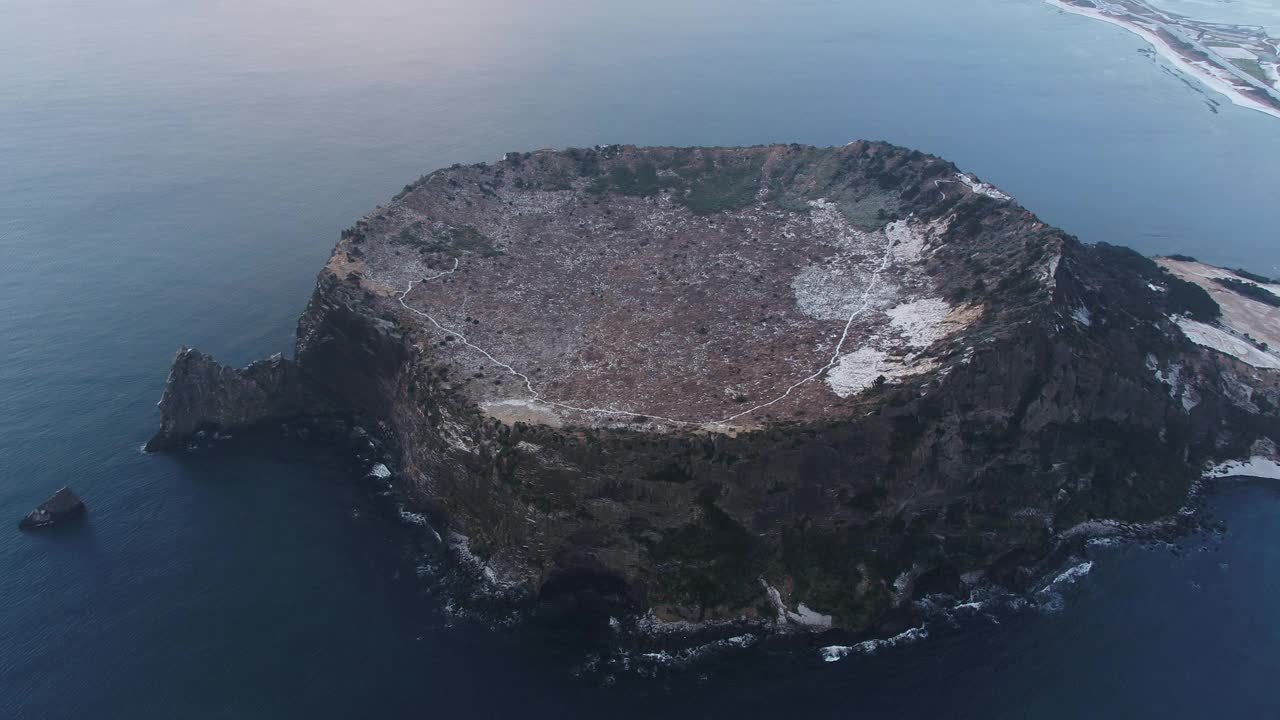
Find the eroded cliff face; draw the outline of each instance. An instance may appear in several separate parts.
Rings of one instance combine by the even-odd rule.
[[[322,416],[335,412],[339,406],[334,404],[305,378],[295,363],[278,355],[251,364],[243,369],[227,368],[196,349],[182,347],[176,354],[159,403],[161,418],[160,430],[147,444],[146,449],[152,451],[178,447],[197,432],[239,429],[307,416]]]
[[[982,580],[1018,587],[1030,583],[1073,527],[1095,518],[1145,522],[1176,513],[1207,462],[1242,456],[1279,435],[1277,372],[1190,342],[1178,323],[1215,323],[1216,306],[1201,289],[1125,249],[1085,245],[1043,224],[999,191],[935,158],[878,143],[855,143],[843,148],[603,149],[513,154],[495,165],[452,168],[431,174],[343,235],[299,324],[297,357],[228,371],[191,350],[180,352],[165,390],[157,448],[175,443],[201,427],[236,429],[304,415],[345,414],[383,422],[394,436],[396,481],[409,501],[448,525],[457,543],[496,579],[557,603],[588,595],[668,621],[749,617],[860,630],[888,626],[913,593],[955,592]]]

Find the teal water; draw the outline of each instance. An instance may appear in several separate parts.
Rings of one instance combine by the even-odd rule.
[[[1258,717],[1280,711],[1276,560],[1277,496],[1264,488],[1239,489],[1218,502],[1231,530],[1216,550],[1179,556],[1136,550],[1102,556],[1059,612],[977,627],[831,666],[750,655],[714,671],[637,684],[608,671],[578,678],[581,649],[514,629],[490,631],[453,620],[405,551],[399,527],[336,464],[297,448],[232,457],[153,457],[137,452],[157,422],[154,405],[173,349],[185,342],[236,364],[291,347],[294,322],[340,229],[423,172],[455,162],[488,161],[509,150],[619,142],[650,144],[842,143],[857,137],[884,139],[939,154],[1005,189],[1044,219],[1080,236],[1280,275],[1280,210],[1271,160],[1280,156],[1280,121],[1229,105],[1168,73],[1128,33],[1026,0],[862,2],[463,2],[372,0],[368,2],[0,0],[0,258],[0,518],[15,520],[62,484],[72,484],[91,507],[87,524],[39,537],[0,530],[0,717],[353,717],[375,706],[389,716],[448,715],[708,714],[801,708],[887,716],[1120,717]]]

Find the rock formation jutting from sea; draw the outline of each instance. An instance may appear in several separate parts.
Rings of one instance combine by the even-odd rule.
[[[85,506],[82,500],[68,487],[63,487],[21,519],[19,523],[19,530],[32,530],[51,526],[83,515],[85,511]]]
[[[767,622],[876,630],[923,592],[960,593],[979,582],[1023,587],[1048,569],[1057,548],[1085,528],[1174,517],[1209,466],[1272,453],[1280,436],[1280,358],[1256,328],[1279,328],[1277,308],[1196,274],[1185,260],[1156,262],[1121,247],[1086,244],[1041,222],[1005,194],[933,156],[880,143],[855,142],[843,147],[653,148],[618,147],[508,154],[501,162],[434,171],[343,233],[298,324],[296,355],[228,370],[195,350],[181,349],[165,386],[154,449],[181,448],[194,433],[232,432],[304,418],[343,418],[386,436],[395,485],[411,506],[429,515],[492,580],[553,602],[588,593],[664,621],[754,618]],[[1233,328],[1205,287],[1250,304],[1255,332]]]

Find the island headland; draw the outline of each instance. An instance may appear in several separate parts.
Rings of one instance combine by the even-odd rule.
[[[1207,22],[1161,9],[1146,0],[1045,0],[1051,5],[1067,12],[1121,27],[1139,36],[1152,46],[1152,51],[1180,70],[1227,97],[1233,104],[1280,118],[1280,39],[1271,37],[1264,27]],[[1217,112],[1217,101],[1208,101],[1211,109]]]
[[[1280,428],[1280,316],[1273,283],[1183,259],[1150,259],[1122,247],[1086,244],[1042,222],[1002,191],[936,157],[882,143],[858,141],[842,147],[648,148],[618,146],[508,154],[498,163],[448,167],[424,176],[342,234],[299,321],[294,359],[276,357],[233,370],[192,349],[180,349],[164,387],[153,450],[181,449],[194,438],[306,420],[375,434],[387,452],[372,472],[390,477],[409,506],[429,516],[458,553],[493,582],[553,605],[605,600],[610,609],[671,623],[742,619],[781,626],[884,633],[900,626],[912,598],[991,584],[1024,589],[1048,571],[1069,543],[1138,523],[1174,524],[1203,478],[1275,461]]]

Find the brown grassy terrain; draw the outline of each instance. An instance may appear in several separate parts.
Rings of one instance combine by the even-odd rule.
[[[849,414],[861,390],[882,375],[891,380],[934,368],[926,350],[964,327],[979,314],[942,301],[940,285],[927,272],[929,251],[941,242],[947,223],[900,217],[900,199],[871,177],[854,174],[833,182],[842,151],[805,155],[785,146],[702,151],[618,149],[617,154],[582,160],[570,153],[535,153],[492,166],[457,167],[431,175],[372,217],[357,246],[366,280],[384,292],[402,294],[406,324],[417,327],[475,402],[499,419],[582,424],[649,424],[740,429],[768,419],[809,419]],[[836,364],[843,384],[827,382]],[[926,304],[932,315],[911,316]]]

